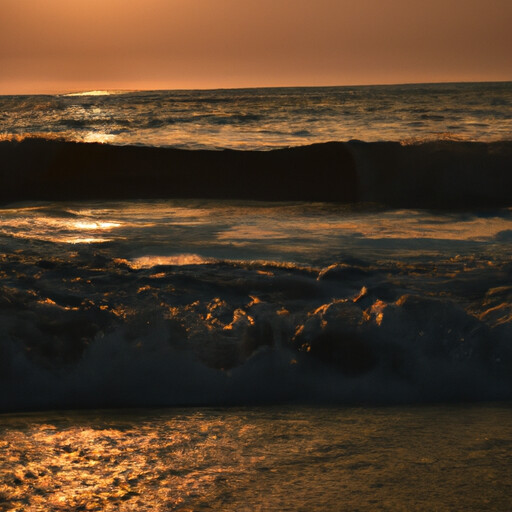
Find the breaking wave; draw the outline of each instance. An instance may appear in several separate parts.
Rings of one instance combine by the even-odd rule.
[[[432,277],[427,269],[341,263],[322,269],[257,262],[179,260],[166,263],[105,258],[101,254],[49,259],[12,253],[3,257],[4,278],[0,295],[0,323],[3,335],[0,347],[0,411],[41,408],[239,404],[288,402],[337,403],[412,403],[438,401],[512,399],[512,287],[500,285],[505,274],[512,277],[511,265],[496,269],[482,267],[468,268],[457,281],[450,277],[451,269],[435,277],[438,283],[454,282],[444,290],[420,289],[411,275],[422,274],[427,284]],[[484,289],[481,296],[474,291]]]
[[[428,141],[405,144],[390,142],[334,142],[267,151],[196,150],[84,143],[30,138],[0,142],[0,198],[3,202],[25,200],[169,198],[204,198],[354,202],[374,202],[396,207],[457,209],[508,206],[512,204],[512,142],[465,142],[449,140]]]

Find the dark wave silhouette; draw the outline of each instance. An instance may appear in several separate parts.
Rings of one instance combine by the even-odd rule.
[[[37,200],[164,198],[200,198],[353,202],[361,201],[376,202],[395,207],[463,208],[508,206],[512,204],[512,142],[473,142],[439,141],[407,145],[394,142],[333,142],[268,151],[206,150],[190,150],[137,146],[121,146],[28,138],[23,141],[0,141],[0,201]]]

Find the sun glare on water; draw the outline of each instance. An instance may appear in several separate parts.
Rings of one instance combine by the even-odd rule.
[[[78,96],[105,96],[118,93],[116,92],[118,91],[98,90],[90,90],[92,91],[87,91],[77,92],[65,94],[63,96],[73,97]]]

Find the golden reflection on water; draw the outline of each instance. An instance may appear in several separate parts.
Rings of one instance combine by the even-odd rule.
[[[114,228],[120,227],[121,223],[117,222],[95,221],[90,222],[82,221],[76,221],[73,223],[69,223],[73,228],[87,230],[108,230]]]
[[[347,236],[353,240],[411,240],[422,239],[483,242],[491,241],[501,232],[512,231],[512,217],[506,214],[491,216],[474,216],[433,214],[425,211],[401,210],[371,211],[360,212],[332,205],[280,204],[270,206],[266,204],[241,205],[235,202],[188,202],[170,200],[157,202],[127,202],[61,206],[50,204],[43,206],[3,209],[0,216],[0,232],[17,238],[36,239],[60,243],[99,243],[133,236],[135,230],[148,230],[148,236],[159,240],[185,236],[189,247],[182,247],[176,255],[162,254],[154,257],[169,257],[168,262],[162,260],[153,264],[193,264],[202,262],[197,245],[202,241],[201,248],[213,243],[242,249],[254,243],[263,243],[278,250],[295,247],[314,248],[319,244],[335,244]],[[150,262],[140,259],[133,264],[147,267]],[[190,237],[197,229],[197,238]]]
[[[117,138],[115,134],[111,134],[99,132],[90,132],[82,136],[81,140],[88,143],[114,143]]]
[[[0,458],[0,506],[2,502],[11,504],[9,510],[25,510],[25,505],[30,504],[30,510],[89,510],[174,510],[191,496],[198,496],[217,481],[233,473],[233,465],[218,452],[222,422],[201,420],[198,416],[188,430],[182,431],[180,421],[159,422],[156,428],[149,423],[103,428],[71,424],[62,429],[59,424],[44,423],[32,426],[29,431],[14,429],[2,436],[1,446],[5,452]],[[212,460],[220,455],[222,460]]]
[[[236,225],[220,232],[217,238],[223,241],[231,241],[237,243],[254,240],[285,240],[290,238],[314,233],[319,237],[325,236],[344,235],[360,236],[366,239],[406,239],[429,238],[440,240],[460,240],[483,241],[493,237],[500,232],[512,228],[512,222],[510,218],[474,218],[462,221],[456,218],[452,220],[448,218],[440,220],[439,216],[432,216],[427,213],[422,213],[415,216],[413,211],[388,211],[375,215],[371,214],[362,216],[333,216],[329,219],[319,221],[313,218],[297,219],[284,219],[270,227],[265,222]]]
[[[511,410],[506,405],[453,407],[365,408],[336,408],[278,407],[234,409],[200,409],[114,413],[102,412],[0,416],[0,509],[16,511],[132,511],[213,510],[231,511],[310,510],[334,511],[345,510],[411,510],[447,512],[453,510],[510,510],[509,475],[512,468],[511,449]]]
[[[43,214],[37,215],[38,207],[33,208],[7,209],[3,211],[3,217],[0,221],[0,232],[17,238],[34,239],[58,243],[81,244],[110,242],[111,238],[105,236],[106,233],[124,226],[123,222],[119,221],[78,217],[69,218],[65,217],[53,217]],[[25,210],[28,214],[24,215]]]

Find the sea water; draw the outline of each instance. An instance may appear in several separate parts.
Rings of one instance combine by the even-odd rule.
[[[60,136],[77,141],[181,147],[192,149],[222,148],[243,149],[267,149],[335,140],[403,141],[448,139],[482,141],[510,140],[512,129],[512,82],[493,83],[431,84],[383,86],[286,88],[189,91],[89,91],[74,94],[0,97],[0,134],[4,137],[33,135]]]
[[[31,413],[0,417],[0,506],[4,510],[62,511],[79,510],[116,511],[288,511],[292,512],[325,511],[505,511],[511,508],[510,488],[512,415],[509,407],[500,405],[461,405],[396,408],[309,407],[299,406],[108,411]]]
[[[52,203],[10,206],[1,210],[2,286],[3,372],[2,408],[216,404],[290,401],[386,403],[470,399],[504,399],[510,397],[512,359],[510,349],[512,212],[508,209],[479,212],[435,212],[321,203],[277,203],[196,200]]]
[[[512,208],[504,207],[431,210],[391,207],[374,202],[351,203],[129,198],[115,201],[5,202],[0,210],[0,409],[1,480],[0,503],[7,510],[325,510],[505,510],[510,508],[509,405],[455,405],[455,403],[509,401],[512,395]],[[335,140],[395,141],[406,147],[430,141],[476,141],[491,149],[511,139],[512,85],[503,83],[229,91],[99,92],[80,95],[1,97],[0,130],[7,145],[31,135],[114,144],[216,149],[225,148],[261,150]],[[103,407],[92,413],[27,413],[22,411]],[[111,408],[144,407],[144,411],[104,412]]]

